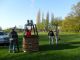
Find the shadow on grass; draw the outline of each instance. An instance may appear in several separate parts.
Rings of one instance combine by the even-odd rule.
[[[79,60],[80,58],[79,54],[76,58],[76,56],[69,55],[71,56],[65,55],[67,54],[64,55],[59,53],[55,53],[51,54],[46,53],[42,54],[44,53],[39,53],[37,54],[34,53],[30,54],[16,54],[18,55],[14,54],[10,54],[10,55],[5,57],[4,59],[4,57],[0,58],[2,60]]]
[[[74,49],[80,47],[80,46],[74,46],[71,44],[80,44],[80,41],[79,43],[77,42],[75,43],[71,43],[61,44],[50,46],[52,45],[43,45],[39,46],[40,50],[40,51],[44,51],[55,50],[59,50],[70,49]]]
[[[80,40],[80,34],[66,34],[68,35],[64,34],[66,35],[60,35],[61,40],[76,40],[78,37]]]
[[[80,42],[69,42],[72,44],[80,44]]]
[[[31,55],[27,56],[27,53],[26,55],[22,55],[16,56],[12,57],[14,56],[8,58],[11,58],[11,60],[73,60],[78,59],[76,60],[80,59],[80,57],[79,56],[75,58],[74,58],[70,56],[62,56],[64,55],[60,56],[62,55],[52,54],[41,55],[33,56]],[[4,60],[5,60],[5,58],[1,58]],[[6,60],[9,60],[7,57]],[[75,57],[75,56],[74,55],[74,57]]]

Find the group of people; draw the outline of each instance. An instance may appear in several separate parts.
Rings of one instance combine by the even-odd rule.
[[[9,37],[9,52],[13,52],[13,53],[21,51],[19,50],[19,46],[18,35],[15,29],[16,28],[12,28],[12,30],[9,35],[10,39]],[[31,31],[30,31],[26,29],[24,33],[24,39],[26,37],[30,37],[31,35]]]
[[[12,31],[10,32],[9,36],[10,36],[10,39],[9,40],[10,40],[10,43],[9,43],[9,52],[12,52],[15,53],[16,51],[19,52],[20,50],[19,49],[18,35],[17,32],[15,31],[15,28],[12,29]],[[49,44],[52,45],[54,44],[54,37],[56,41],[56,45],[58,40],[58,35],[57,35],[58,33],[56,33],[56,36],[55,36],[54,32],[51,30],[48,32],[48,36],[49,36]],[[24,32],[24,39],[25,37],[31,37],[31,31],[27,29],[25,30],[25,32]],[[56,38],[55,37],[56,37]]]
[[[48,33],[49,40],[49,44],[52,45],[54,44],[54,37],[56,41],[56,45],[58,43],[59,35],[58,37],[58,32],[56,32],[56,30],[54,35],[54,31],[50,30]]]

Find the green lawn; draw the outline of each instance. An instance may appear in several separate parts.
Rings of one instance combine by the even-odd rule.
[[[40,38],[39,36],[40,40],[39,38],[40,51],[38,52],[28,53],[30,52],[24,53],[25,52],[13,53],[9,53],[8,51],[8,47],[0,47],[0,60],[80,60],[80,33],[60,33],[60,39],[57,46],[56,45],[56,44],[53,45],[53,49],[50,45],[49,46],[47,33],[39,33]],[[20,48],[21,48],[22,42],[22,36],[19,37]]]

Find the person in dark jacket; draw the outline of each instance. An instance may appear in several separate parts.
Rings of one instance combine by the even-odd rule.
[[[53,45],[54,35],[54,33],[51,29],[48,33],[49,39],[49,44],[52,45]]]
[[[16,52],[16,46],[18,51],[19,52],[18,39],[18,35],[14,28],[13,28],[11,32],[10,33],[10,41],[9,48],[9,52],[12,52],[10,51],[15,52]]]

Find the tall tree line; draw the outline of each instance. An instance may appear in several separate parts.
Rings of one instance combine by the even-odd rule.
[[[54,29],[52,30],[56,29],[56,26],[60,31],[67,32],[80,32],[80,2],[79,2],[75,4],[71,7],[72,10],[64,19],[57,17],[56,18],[52,12],[50,17],[49,14],[50,16],[49,12],[46,13],[46,17],[44,19],[44,13],[41,14],[41,13],[40,9],[38,13],[37,12],[37,17],[38,17],[36,21],[38,21],[38,23],[36,23],[38,28],[38,30],[40,30],[45,31],[43,30],[47,31],[51,29]],[[42,15],[42,16],[41,17],[41,15]],[[51,19],[50,20],[50,18],[51,18]]]
[[[40,13],[41,15],[40,11],[40,9],[37,14],[37,17],[36,22],[38,30],[43,31],[49,31],[51,29],[55,29],[52,27],[57,26],[58,26],[60,21],[58,20],[62,20],[57,17],[54,17],[54,14],[52,13],[50,18],[49,14],[50,16],[49,12],[46,13],[46,17],[44,19],[44,14],[43,12],[41,17]],[[51,17],[51,21],[50,19]]]

